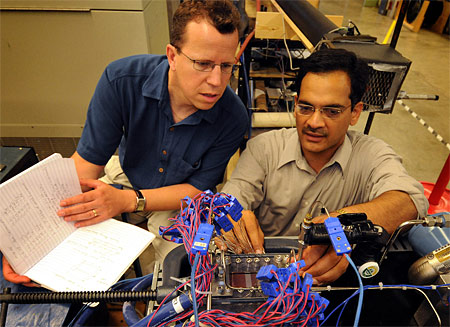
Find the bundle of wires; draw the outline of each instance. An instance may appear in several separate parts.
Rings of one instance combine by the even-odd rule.
[[[183,242],[191,267],[191,296],[194,310],[180,315],[166,323],[185,320],[184,319],[193,314],[198,317],[197,307],[203,305],[205,298],[208,293],[213,276],[213,272],[217,266],[212,264],[211,257],[207,254],[201,254],[193,251],[194,239],[197,234],[200,225],[205,224],[216,225],[216,229],[219,229],[214,219],[219,216],[225,207],[231,207],[230,199],[235,199],[224,193],[218,193],[214,194],[210,191],[205,191],[192,198],[187,197],[183,199],[180,212],[176,217],[171,219],[174,223],[170,227],[160,227],[160,233],[164,239],[180,243]],[[222,197],[226,201],[217,201]],[[178,288],[182,288],[183,284]]]
[[[319,321],[323,319],[323,313],[329,302],[316,293],[310,291],[312,284],[312,277],[308,274],[301,279],[299,272],[304,265],[302,261],[293,263],[287,268],[278,268],[272,265],[265,268],[265,272],[260,274],[262,290],[270,298],[254,311],[235,313],[222,310],[206,310],[198,313],[197,307],[202,306],[209,290],[213,272],[216,267],[207,253],[203,252],[193,251],[195,237],[201,224],[207,224],[214,225],[217,234],[227,230],[218,218],[225,212],[236,221],[240,219],[242,207],[236,205],[234,197],[227,194],[206,191],[192,199],[188,198],[183,199],[180,214],[173,218],[173,225],[160,228],[160,234],[167,240],[184,244],[191,266],[191,280],[179,286],[177,290],[189,282],[191,286],[191,298],[194,310],[182,313],[158,326],[165,326],[171,324],[184,322],[183,326],[197,326],[204,324],[211,326],[257,326],[270,325],[279,326],[287,324],[304,325],[319,325]],[[238,213],[231,209],[233,205],[240,209]],[[193,315],[195,319],[189,321],[185,320]],[[151,318],[147,326],[152,326]]]
[[[232,327],[241,326],[282,326],[288,324],[302,326],[319,326],[319,322],[324,318],[323,312],[326,308],[329,302],[317,293],[310,291],[312,283],[312,277],[308,273],[302,279],[299,274],[300,268],[304,266],[304,262],[300,261],[290,265],[288,268],[277,268],[273,265],[267,266],[259,272],[257,278],[261,280],[261,285],[264,292],[269,297],[267,301],[260,306],[253,312],[246,312],[236,313],[223,310],[214,310],[204,311],[200,313],[198,318],[201,324],[211,326],[228,326]],[[184,326],[193,326],[192,321]]]

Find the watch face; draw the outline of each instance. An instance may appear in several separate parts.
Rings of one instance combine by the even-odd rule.
[[[137,212],[144,211],[146,203],[146,199],[145,198],[139,190],[135,190],[136,194],[136,208],[135,212]]]
[[[137,206],[137,210],[135,211],[142,211],[144,210],[146,201],[145,198],[138,198]]]

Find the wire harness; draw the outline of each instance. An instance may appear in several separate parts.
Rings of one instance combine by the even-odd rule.
[[[183,243],[188,254],[191,267],[191,279],[179,287],[189,284],[191,288],[190,296],[193,309],[188,312],[180,312],[174,319],[166,320],[157,326],[183,323],[183,326],[197,326],[201,324],[219,326],[260,326],[269,324],[279,326],[287,324],[304,325],[309,324],[318,325],[320,320],[324,319],[324,311],[330,302],[312,290],[312,277],[309,273],[301,276],[300,269],[305,266],[304,260],[291,263],[287,268],[278,268],[273,265],[263,266],[257,274],[262,290],[269,299],[252,312],[243,312],[237,313],[214,309],[199,312],[198,308],[204,305],[205,299],[209,292],[213,272],[217,266],[212,264],[208,251],[209,242],[213,235],[222,236],[236,228],[241,228],[238,223],[242,215],[242,207],[234,197],[228,194],[206,191],[192,199],[187,197],[183,199],[180,213],[173,219],[173,225],[166,227],[160,227],[160,233],[164,239],[179,243]],[[156,326],[150,317],[147,326]],[[158,309],[168,305],[163,302]],[[185,320],[192,315],[191,320]],[[153,315],[157,315],[157,309]]]

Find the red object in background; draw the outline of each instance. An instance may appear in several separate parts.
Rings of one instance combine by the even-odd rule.
[[[450,180],[450,153],[439,176],[435,184],[426,182],[421,182],[424,187],[424,192],[429,201],[430,205],[428,212],[428,214],[432,214],[440,212],[450,212],[450,190],[446,188],[446,187]]]

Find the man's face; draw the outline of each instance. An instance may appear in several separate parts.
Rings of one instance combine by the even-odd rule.
[[[307,159],[313,158],[326,162],[332,157],[338,147],[343,143],[348,127],[357,123],[362,107],[362,103],[358,103],[351,111],[351,101],[349,97],[351,89],[351,84],[349,76],[344,71],[335,71],[324,73],[308,73],[302,81],[298,100],[298,104],[305,104],[313,106],[316,110],[312,115],[308,116],[302,115],[296,109],[295,113],[297,130],[303,153]],[[331,119],[317,110],[324,107],[335,107],[344,110],[337,118]]]
[[[205,20],[200,21],[192,21],[187,24],[183,43],[180,47],[182,53],[177,51],[176,48],[170,45],[167,46],[167,54],[170,66],[169,81],[169,89],[172,105],[183,107],[192,107],[202,110],[209,110],[220,99],[231,77],[231,73],[223,73],[219,64],[234,64],[235,58],[235,54],[238,42],[238,31],[231,34],[221,34],[211,25]],[[210,72],[199,71],[194,69],[192,60],[210,62],[217,64]]]

